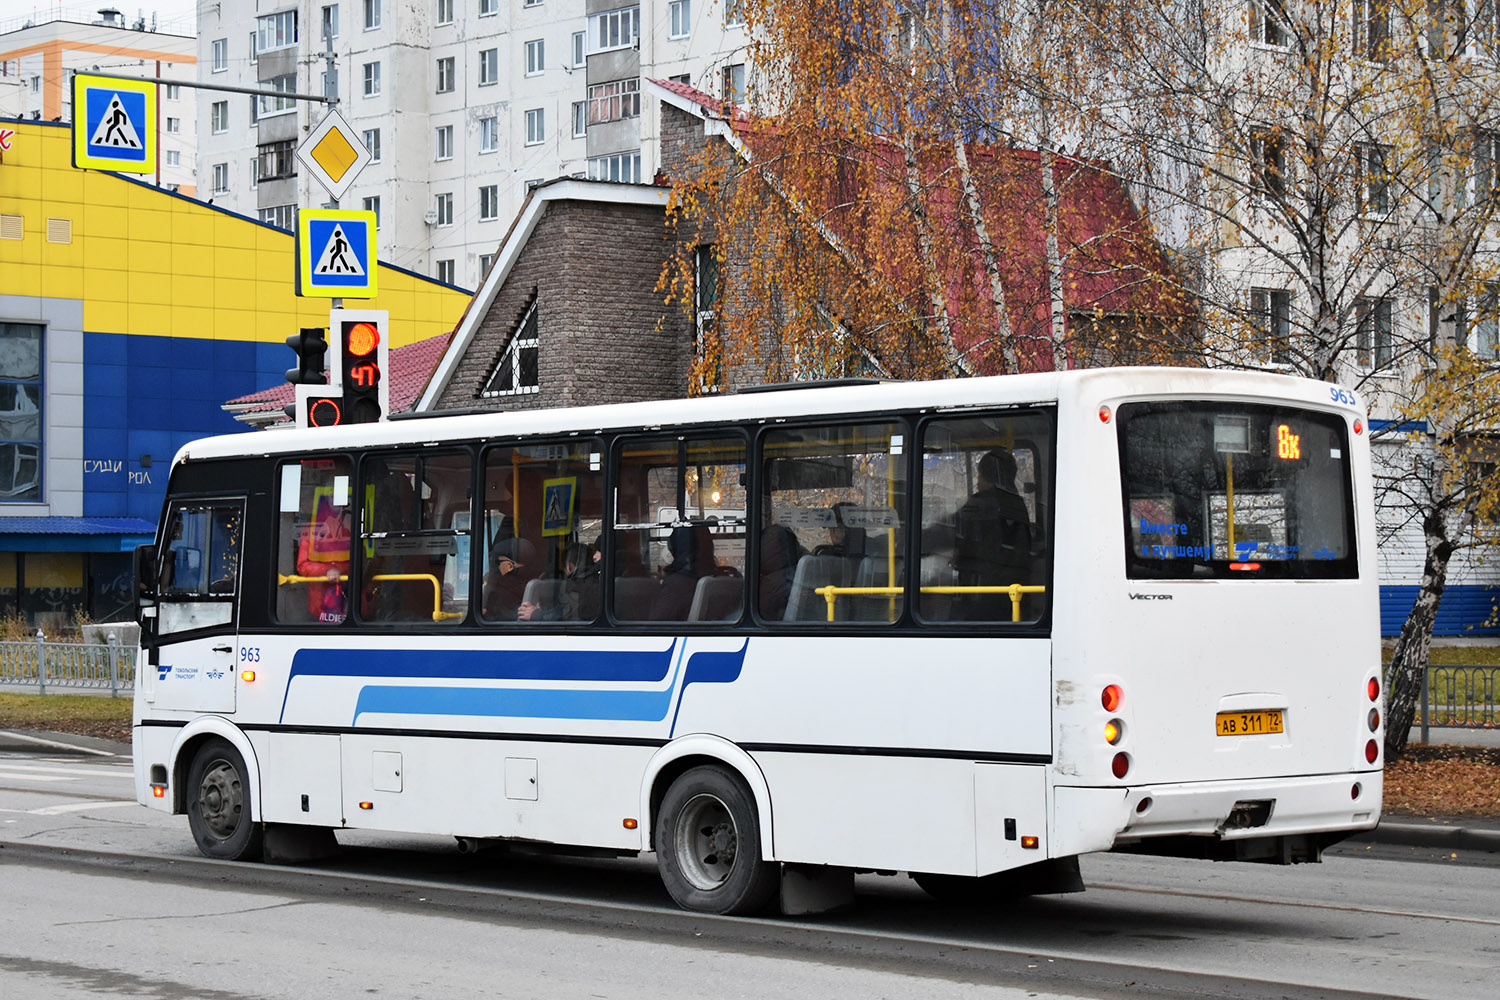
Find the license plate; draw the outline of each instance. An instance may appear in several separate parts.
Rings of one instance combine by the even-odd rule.
[[[1283,715],[1282,711],[1261,710],[1257,711],[1221,712],[1216,714],[1216,730],[1218,736],[1234,736],[1253,735],[1283,732]]]

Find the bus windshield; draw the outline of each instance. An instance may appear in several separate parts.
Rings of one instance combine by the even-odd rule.
[[[1138,402],[1118,408],[1128,577],[1135,579],[1180,579],[1225,577],[1348,578],[1357,577],[1347,428],[1341,416],[1288,407],[1218,402]]]

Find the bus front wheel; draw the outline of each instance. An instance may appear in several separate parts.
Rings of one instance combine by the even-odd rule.
[[[252,860],[260,856],[263,831],[252,815],[246,765],[240,752],[223,738],[213,738],[201,745],[194,756],[188,775],[188,795],[187,810],[190,828],[200,852],[210,858],[229,860]]]
[[[687,910],[721,914],[746,914],[760,911],[769,904],[778,887],[778,865],[762,860],[758,819],[751,791],[738,776],[718,766],[700,766],[687,771],[672,782],[661,804],[654,830],[654,842],[660,875],[669,894],[678,905]]]

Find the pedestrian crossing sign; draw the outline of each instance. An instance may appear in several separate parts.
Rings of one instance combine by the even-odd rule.
[[[157,166],[156,139],[156,86],[154,82],[106,78],[80,73],[73,78],[73,166],[81,168],[104,169],[132,173],[154,173]]]
[[[301,296],[371,298],[377,294],[376,219],[374,211],[303,209],[298,212],[297,235],[297,294]]]

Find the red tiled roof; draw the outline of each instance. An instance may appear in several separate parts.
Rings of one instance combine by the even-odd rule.
[[[392,350],[389,357],[389,403],[391,412],[396,413],[408,411],[421,394],[452,338],[451,332],[412,343]],[[229,400],[227,406],[245,407],[244,413],[279,411],[294,400],[295,388],[291,383],[281,383],[248,395]]]

